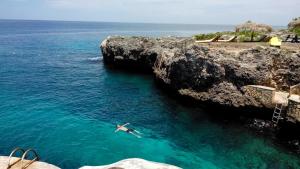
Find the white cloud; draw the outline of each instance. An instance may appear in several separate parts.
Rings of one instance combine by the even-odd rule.
[[[245,0],[0,0],[0,9],[2,9],[5,16],[11,13],[11,15],[16,16],[18,11],[21,11],[26,15],[30,14],[35,17],[39,17],[47,19],[74,20],[88,20],[109,21],[132,22],[160,22],[193,23],[237,24],[250,19],[255,21],[264,23],[285,25],[292,18],[300,14],[299,12],[300,0],[286,0],[282,1],[270,0],[253,0],[249,1]],[[27,2],[21,4],[15,1]],[[4,7],[5,4],[9,4],[9,6]]]
[[[46,0],[46,4],[47,2],[50,6],[62,8],[66,8],[70,9],[75,8],[94,8],[100,5],[105,1],[99,0]]]

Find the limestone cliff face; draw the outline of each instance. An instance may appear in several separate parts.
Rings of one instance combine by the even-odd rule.
[[[123,37],[110,37],[103,41],[101,47],[105,63],[109,64],[118,65],[138,71],[152,71],[158,79],[180,94],[191,97],[197,100],[214,103],[221,105],[233,107],[265,107],[260,101],[246,94],[245,89],[245,85],[262,85],[271,86],[281,90],[286,90],[292,85],[300,83],[300,49],[292,50],[272,48],[267,46],[253,46],[249,48],[230,48],[204,44],[196,44],[192,39],[184,38],[171,38]]]

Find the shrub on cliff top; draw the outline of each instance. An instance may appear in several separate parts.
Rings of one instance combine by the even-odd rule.
[[[300,35],[300,27],[296,28],[295,28],[291,31],[294,33],[298,35],[299,37]]]
[[[194,35],[194,38],[197,40],[204,40],[211,39],[219,35],[222,35],[222,33],[218,32],[215,33],[201,34]]]

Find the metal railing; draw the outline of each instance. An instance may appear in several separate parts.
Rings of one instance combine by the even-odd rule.
[[[32,149],[29,149],[25,151],[24,149],[17,147],[19,148],[15,148],[11,153],[9,157],[7,169],[9,169],[13,166],[17,164],[19,162],[21,162],[21,169],[25,169],[31,165],[33,163],[40,160],[40,159],[36,151]],[[16,152],[20,152],[22,153],[22,157],[16,160],[15,162],[11,163],[11,160],[14,154],[18,153]],[[34,156],[34,158],[28,162],[26,164],[25,161],[29,153],[32,153]]]
[[[20,161],[21,161],[21,158],[20,158],[11,164],[11,159],[14,154],[16,154],[19,150],[22,154],[22,155],[26,152],[22,149],[18,147],[16,148],[11,152],[10,157],[9,155],[8,165],[7,169],[11,168],[12,166],[16,164]]]
[[[36,151],[32,149],[28,149],[27,152],[26,150],[22,157],[21,162],[22,169],[25,169],[26,168],[34,162],[36,161],[40,161],[38,160],[40,159]],[[28,153],[29,153],[32,152],[35,157],[26,164],[24,166],[24,159],[25,161]]]

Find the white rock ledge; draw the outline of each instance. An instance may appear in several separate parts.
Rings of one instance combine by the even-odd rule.
[[[101,166],[86,166],[79,168],[82,169],[181,169],[181,168],[171,165],[161,163],[153,162],[137,158],[132,158],[130,159],[126,159],[109,165]]]
[[[38,161],[36,162],[35,162],[28,166],[26,169],[61,169],[58,167],[44,162]],[[9,157],[5,156],[0,156],[0,169],[6,169],[8,164]],[[12,166],[10,169],[20,169],[22,168],[21,164],[23,163],[19,162],[17,164]],[[19,158],[12,157],[11,161],[12,163],[18,160]],[[25,164],[29,163],[31,161],[25,160],[24,163]]]

